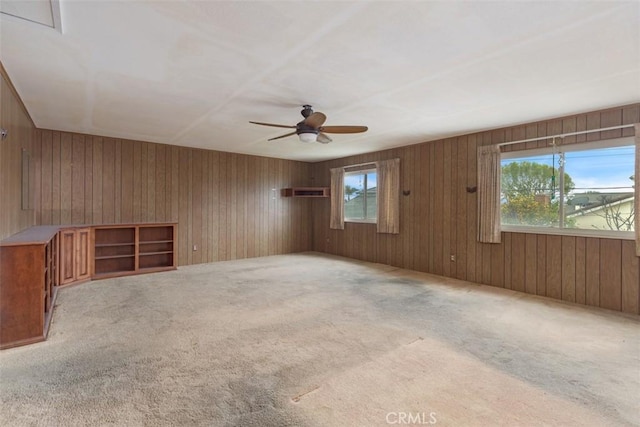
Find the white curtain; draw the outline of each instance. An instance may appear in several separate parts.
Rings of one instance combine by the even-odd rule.
[[[344,229],[344,168],[335,168],[330,169],[331,175],[331,181],[330,198],[331,202],[330,225],[330,229]]]
[[[478,241],[485,243],[500,243],[501,236],[500,229],[500,148],[496,145],[478,147],[477,153],[478,159],[478,188],[477,192],[478,196]]]
[[[635,201],[634,220],[635,235],[636,255],[640,257],[640,123],[636,123],[634,127],[635,129],[635,163],[634,194]]]
[[[382,233],[399,234],[400,230],[399,221],[400,213],[399,204],[400,182],[400,159],[392,159],[383,161],[376,162],[377,170],[377,232]]]

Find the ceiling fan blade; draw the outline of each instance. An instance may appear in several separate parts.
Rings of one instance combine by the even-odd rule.
[[[324,144],[326,144],[333,141],[332,140],[332,139],[325,134],[321,132],[319,132],[317,136],[317,142]]]
[[[268,141],[270,141],[283,138],[296,134],[296,131],[289,133],[276,137],[268,139]]]
[[[322,132],[331,133],[345,134],[350,133],[357,133],[366,132],[369,128],[366,126],[322,126],[317,129]]]
[[[326,120],[326,115],[320,112],[314,112],[305,119],[304,122],[305,124],[314,127],[312,128],[317,128],[323,125]]]
[[[290,125],[284,125],[268,123],[261,122],[249,121],[249,123],[266,126],[276,127],[283,128],[296,128],[296,126]]]

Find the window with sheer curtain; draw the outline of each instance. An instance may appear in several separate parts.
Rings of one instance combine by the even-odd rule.
[[[331,169],[331,204],[330,229],[344,229],[344,222],[377,223],[377,232],[399,234],[399,196],[400,188],[399,159],[392,159],[363,165]]]

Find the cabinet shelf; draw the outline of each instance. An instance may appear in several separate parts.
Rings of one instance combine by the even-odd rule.
[[[140,252],[139,256],[147,256],[156,255],[167,254],[171,254],[174,252],[172,251],[159,251],[157,252]]]
[[[98,260],[110,259],[123,258],[130,258],[135,257],[135,254],[126,254],[124,255],[117,255],[101,256],[97,256],[93,259]]]
[[[95,279],[128,275],[148,272],[152,269],[156,271],[176,269],[176,255],[174,250],[175,238],[175,223],[147,223],[145,224],[131,224],[100,226],[94,227],[94,268],[91,276]]]
[[[285,188],[281,190],[282,197],[290,197],[299,198],[303,197],[308,198],[310,197],[315,198],[325,198],[329,197],[330,193],[330,187],[293,187],[291,188]]]

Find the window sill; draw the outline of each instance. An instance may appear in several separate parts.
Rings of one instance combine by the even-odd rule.
[[[509,226],[501,226],[501,232],[522,233],[537,234],[586,237],[603,238],[625,240],[635,240],[634,231],[615,231],[599,230],[573,229],[567,228],[563,229],[542,227],[538,227],[516,226],[513,225]]]
[[[377,224],[377,221],[374,219],[366,220],[368,219],[344,219],[344,222],[347,223],[362,223],[373,224]]]

